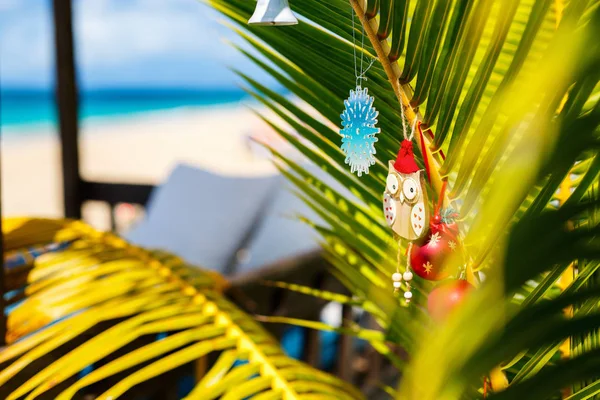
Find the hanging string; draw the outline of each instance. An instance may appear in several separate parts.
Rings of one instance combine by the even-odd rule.
[[[361,36],[361,62],[360,66],[361,76],[363,75],[363,65],[364,53],[363,55],[364,47],[364,26],[361,22],[361,29],[362,27]],[[352,11],[354,12],[354,10],[352,7]]]
[[[364,54],[364,37],[365,39],[364,25],[361,24],[362,28],[361,50],[360,59],[360,74],[358,73],[357,68],[356,42],[355,35],[355,25],[354,18],[355,20],[354,8],[351,8],[352,32],[352,37],[354,65],[354,72],[356,80],[356,86],[359,87],[362,80],[368,80],[366,76],[367,71],[374,65],[375,59],[371,59],[366,69],[363,69]]]
[[[410,273],[411,269],[411,262],[410,262],[413,244],[412,242],[409,242],[407,249],[406,258],[406,269],[405,271]],[[410,281],[406,281],[407,291],[407,292],[411,293],[411,285]],[[407,303],[410,302],[410,297],[405,297]]]
[[[406,120],[404,110],[404,105],[402,104],[400,104],[401,113],[402,127],[402,128],[404,139],[407,139],[407,135]]]
[[[412,242],[409,242],[405,252],[406,260],[406,265],[405,272],[410,272],[411,268],[410,259],[413,245]],[[400,250],[402,244],[400,238],[398,238],[398,246],[399,250],[397,254],[396,273],[400,275],[400,267],[402,263],[401,251]],[[405,280],[405,284],[408,292],[412,291],[411,290],[411,284],[409,280]],[[400,288],[395,286],[394,292],[398,292]],[[407,301],[411,301],[408,298]]]
[[[355,17],[354,13],[354,9],[352,8],[351,12],[352,28],[352,36],[353,42],[352,40],[353,48],[354,72],[356,78],[357,77],[358,77],[357,69],[357,65],[356,58],[357,60],[356,51],[355,29],[355,23],[354,21]]]
[[[397,256],[396,271],[394,271],[398,274],[401,274],[400,269],[401,263],[402,265],[401,252],[400,250],[401,246],[401,240],[402,239],[398,238],[398,249]],[[400,290],[399,286],[397,289],[395,286],[394,291],[394,292],[398,292]]]
[[[412,141],[412,140],[414,136],[417,123],[418,122],[419,122],[417,117],[414,118],[413,123],[411,127],[410,135],[407,135],[406,116],[405,118],[404,107],[401,103],[401,106],[400,104],[402,124],[403,136],[405,140]]]
[[[412,124],[411,129],[410,135],[408,139],[410,141],[412,141],[414,136],[417,123],[419,122],[417,117],[415,117]]]

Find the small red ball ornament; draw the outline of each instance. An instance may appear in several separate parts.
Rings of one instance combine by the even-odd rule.
[[[424,242],[420,243],[414,243],[410,253],[410,263],[415,273],[422,278],[430,280],[438,280],[445,279],[457,271],[451,270],[445,265],[445,261],[452,252],[460,251],[460,247],[458,227],[455,221],[457,214],[451,209],[441,210],[446,186],[446,182],[444,182],[434,214],[430,222],[429,233]]]
[[[416,244],[412,245],[410,260],[413,271],[422,278],[430,280],[439,280],[447,278],[453,272],[444,267],[445,261],[449,254],[456,249],[456,243],[437,232],[435,233],[430,233],[426,242],[420,246]]]
[[[445,209],[440,212],[436,210],[435,214],[430,224],[430,230],[431,234],[439,233],[439,234],[447,237],[451,240],[458,241],[458,227],[455,221],[457,214],[451,209]]]
[[[427,308],[430,315],[433,320],[439,322],[443,321],[449,314],[463,302],[465,298],[474,288],[472,285],[465,280],[462,279],[443,283],[429,293]]]

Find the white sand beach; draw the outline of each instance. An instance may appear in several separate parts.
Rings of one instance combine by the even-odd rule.
[[[85,179],[115,182],[150,183],[158,184],[164,180],[177,163],[189,163],[218,173],[236,175],[259,175],[275,173],[275,169],[267,156],[267,152],[251,141],[250,137],[266,140],[278,146],[285,146],[281,139],[244,104],[160,111],[124,117],[111,117],[85,120],[81,125],[80,157],[81,173]],[[62,184],[58,132],[49,128],[26,135],[2,130],[2,212],[4,216],[37,216],[62,217]],[[85,217],[101,229],[107,228],[106,214],[101,219],[102,206],[91,204],[84,209]]]

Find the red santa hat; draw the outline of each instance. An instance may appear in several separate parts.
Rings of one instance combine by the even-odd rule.
[[[400,149],[398,153],[397,158],[394,164],[394,167],[399,173],[408,174],[416,172],[420,169],[419,168],[416,163],[413,152],[413,145],[411,141],[405,139],[402,141]]]

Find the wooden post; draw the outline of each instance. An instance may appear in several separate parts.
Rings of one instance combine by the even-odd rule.
[[[7,323],[4,312],[5,308],[5,302],[4,298],[5,290],[5,276],[3,244],[4,242],[4,236],[2,228],[2,210],[1,199],[2,195],[1,186],[1,156],[0,159],[0,348],[6,344]],[[0,127],[0,145],[1,143],[1,125]],[[0,156],[1,154],[1,148],[0,150]]]
[[[303,346],[302,360],[314,367],[318,368],[320,363],[321,356],[320,345],[320,331],[312,329],[305,329],[305,336]],[[324,271],[320,271],[316,276],[311,286],[322,290],[324,285],[326,275]],[[321,309],[315,311],[315,313],[311,319],[319,321]]]
[[[64,211],[66,217],[80,219],[82,199],[81,182],[79,170],[78,127],[78,101],[73,44],[72,13],[71,0],[53,0],[54,26],[55,39],[56,95],[60,136],[63,179]]]
[[[338,359],[336,368],[338,377],[346,381],[351,382],[352,374],[352,352],[353,338],[348,335],[339,335],[338,352]],[[352,318],[352,307],[345,303],[342,307],[342,327],[347,328],[351,328]]]

